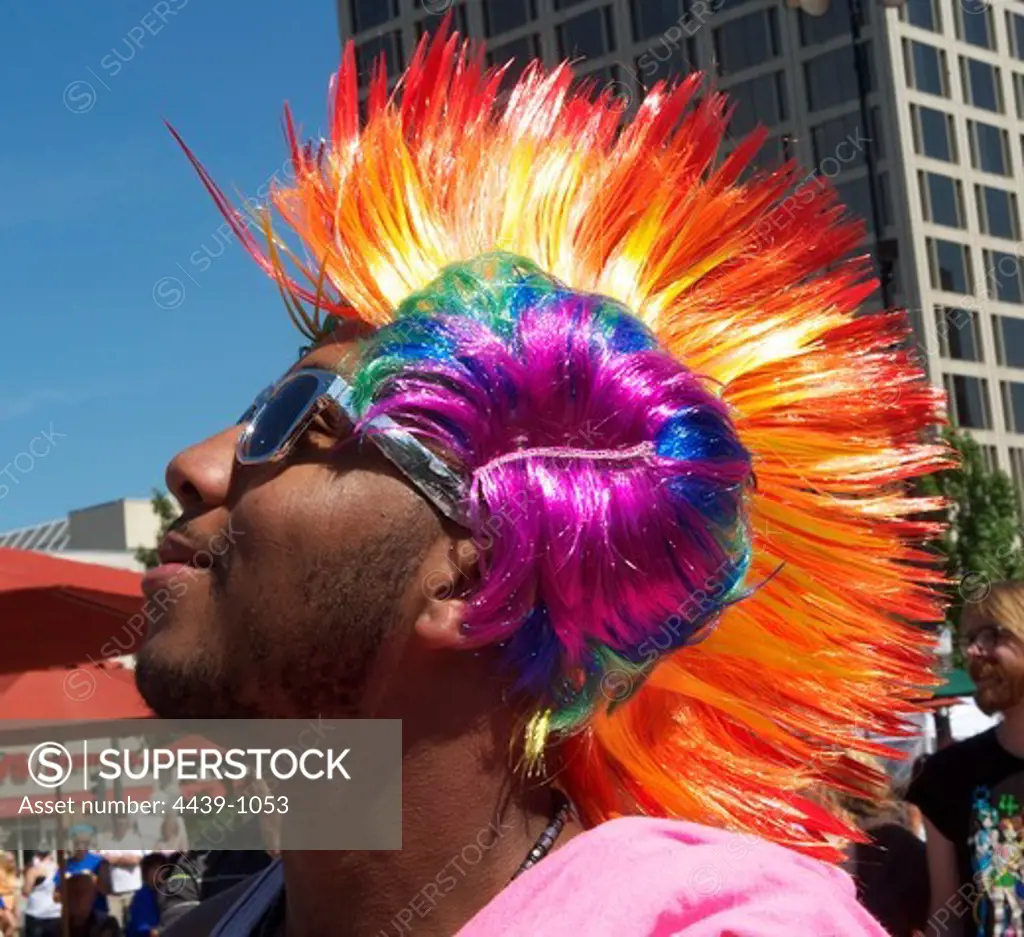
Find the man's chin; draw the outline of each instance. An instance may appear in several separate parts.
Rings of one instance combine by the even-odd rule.
[[[151,640],[144,645],[137,656],[135,670],[136,687],[143,699],[158,717],[169,719],[196,719],[237,718],[239,714],[225,690],[222,677],[210,663],[197,655],[195,659],[188,661],[175,661],[160,653],[157,640]]]
[[[999,694],[979,690],[975,697],[975,703],[982,713],[989,716],[994,715],[1000,712],[1005,708],[1004,701],[1000,698]]]
[[[1024,681],[995,680],[978,684],[978,689],[975,699],[975,703],[982,712],[989,716],[1004,712],[1012,708],[1024,700]]]

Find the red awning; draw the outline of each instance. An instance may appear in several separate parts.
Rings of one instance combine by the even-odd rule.
[[[119,719],[146,719],[154,715],[136,690],[133,670],[111,661],[29,671],[18,674],[0,674],[0,725],[11,729],[15,720],[44,720],[62,724],[105,721]],[[4,768],[0,761],[0,774]]]
[[[134,652],[144,631],[144,620],[128,621],[144,609],[140,586],[141,576],[136,572],[61,558],[36,552],[0,547],[0,633],[3,649],[0,659],[0,674],[39,670],[57,664],[68,664]],[[0,709],[0,718],[9,716]]]

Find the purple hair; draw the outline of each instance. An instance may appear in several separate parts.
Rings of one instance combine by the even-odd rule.
[[[436,280],[399,306],[394,321],[369,339],[354,379],[356,404],[365,422],[384,413],[439,450],[470,479],[471,532],[481,550],[481,583],[470,599],[465,628],[476,645],[500,645],[514,686],[550,716],[550,729],[564,733],[583,727],[598,706],[612,703],[602,691],[609,672],[626,669],[635,689],[664,653],[686,645],[705,632],[724,606],[742,596],[751,553],[745,503],[752,467],[723,403],[704,381],[659,347],[656,339],[628,309],[607,297],[570,290],[525,259],[507,254],[490,254],[446,268]]]

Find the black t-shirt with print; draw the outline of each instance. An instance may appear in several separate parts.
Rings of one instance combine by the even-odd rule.
[[[961,934],[973,937],[1006,937],[1024,934],[1024,876],[1021,857],[1024,844],[1024,760],[1007,752],[998,741],[995,728],[942,750],[927,760],[920,776],[911,786],[906,798],[956,847],[960,884],[959,895],[949,902],[948,933],[955,934],[958,919]]]

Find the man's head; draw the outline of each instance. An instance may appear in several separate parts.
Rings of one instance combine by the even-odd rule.
[[[79,859],[83,857],[90,851],[92,844],[93,831],[91,827],[82,826],[78,826],[71,829],[70,834],[73,854],[75,858]]]
[[[183,522],[162,549],[162,559],[186,561],[206,548],[209,569],[177,568],[164,577],[177,594],[149,636],[138,661],[139,686],[158,713],[179,716],[411,716],[410,709],[441,707],[456,713],[467,684],[445,668],[471,665],[496,698],[503,689],[520,693],[553,731],[578,728],[610,699],[601,691],[611,668],[628,668],[638,686],[664,649],[686,644],[741,586],[749,556],[744,501],[751,465],[716,394],[672,358],[624,307],[603,297],[570,291],[522,258],[492,254],[452,267],[398,308],[394,321],[362,342],[330,340],[317,345],[297,367],[335,369],[351,383],[357,426],[325,410],[282,460],[254,467],[235,462],[238,426],[178,454],[168,469],[168,484],[184,508]],[[380,416],[404,426],[465,479],[467,526],[445,519],[372,440]],[[704,599],[668,629],[665,623],[702,588]],[[501,660],[479,659],[444,652],[487,647]]]
[[[977,705],[987,714],[1003,712],[1024,701],[1024,582],[1002,582],[994,585],[982,601],[966,604],[961,621],[961,642],[967,658],[969,672],[977,687]]]
[[[160,878],[162,870],[169,866],[168,858],[162,853],[149,853],[142,858],[140,865],[140,870],[142,879],[144,884],[152,888],[156,888]]]
[[[127,836],[131,830],[131,822],[128,817],[121,815],[115,815],[112,820],[112,826],[113,836],[119,840]]]

